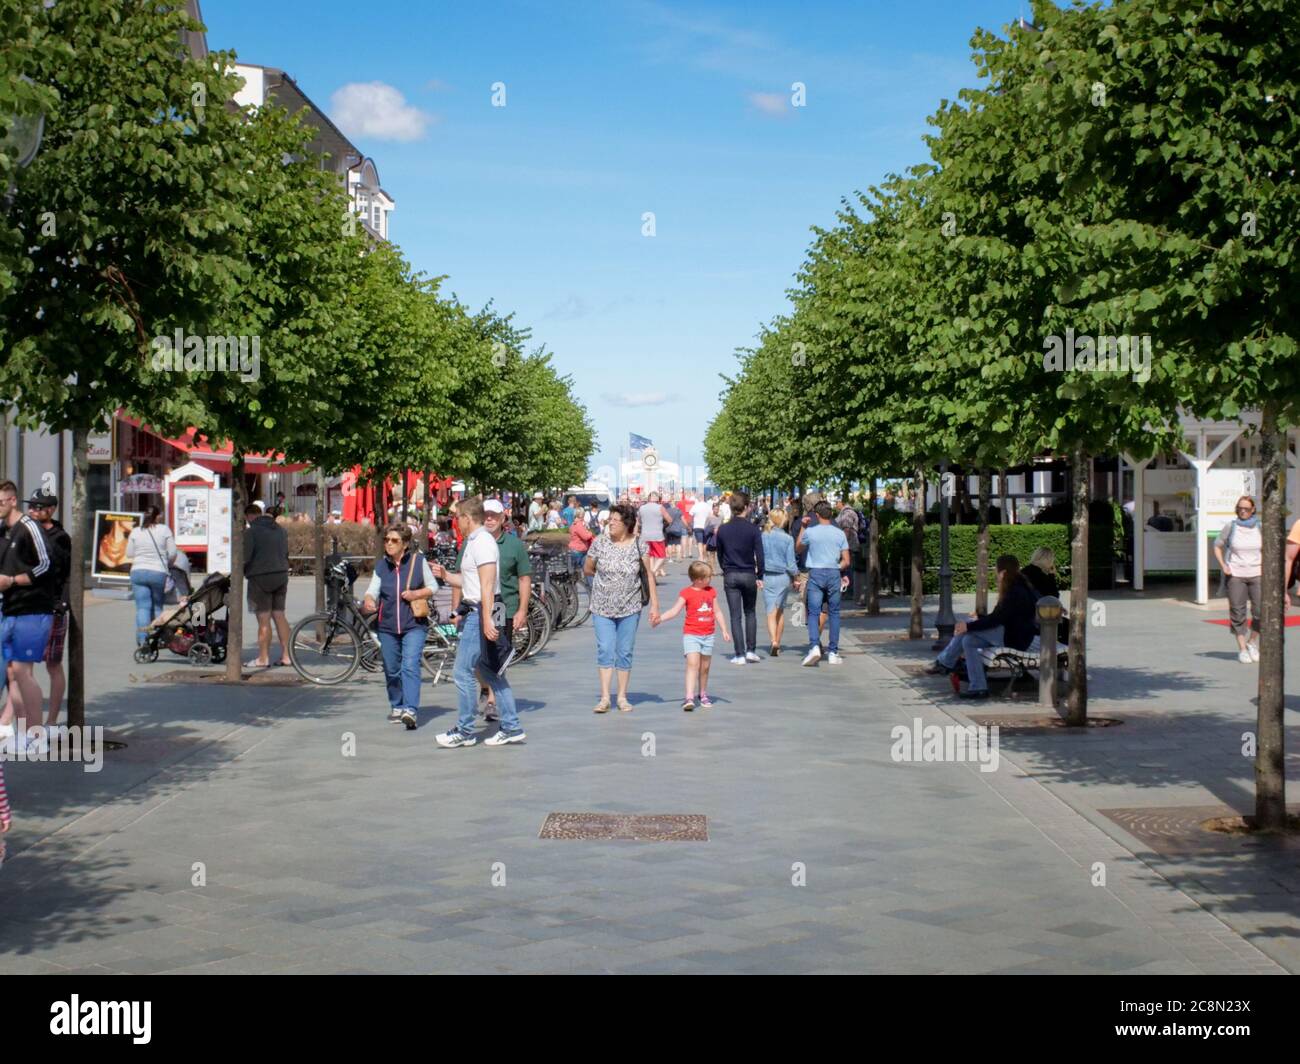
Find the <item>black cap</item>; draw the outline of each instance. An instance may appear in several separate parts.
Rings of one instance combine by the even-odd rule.
[[[28,507],[48,507],[52,508],[57,507],[58,503],[57,497],[45,491],[38,491],[31,497],[24,502]]]

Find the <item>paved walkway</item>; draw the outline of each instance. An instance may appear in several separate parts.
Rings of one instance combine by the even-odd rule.
[[[516,747],[439,750],[432,737],[454,719],[454,689],[428,689],[418,732],[390,726],[378,678],[330,692],[302,687],[167,685],[138,682],[180,663],[131,664],[129,603],[101,601],[90,607],[92,718],[131,743],[91,774],[74,765],[8,765],[15,814],[0,931],[0,972],[181,972],[454,971],[497,972],[1278,972],[1282,968],[1182,889],[1132,853],[1121,832],[1074,795],[1114,785],[1116,805],[1141,788],[1128,763],[1149,756],[1087,736],[1086,747],[1004,743],[997,773],[960,763],[897,764],[890,758],[893,726],[953,722],[925,685],[905,678],[906,653],[846,640],[847,663],[801,670],[796,652],[743,669],[716,658],[713,710],[681,713],[680,621],[640,633],[632,686],[635,713],[596,717],[591,628],[557,634],[546,654],[512,672],[529,741]],[[706,813],[709,843],[540,841],[539,827],[550,812]],[[1300,932],[1300,921],[1287,911],[1263,947]],[[310,609],[310,582],[294,580],[290,615]],[[1168,709],[1159,668],[1148,667],[1146,689]],[[1163,787],[1140,797],[1170,805],[1180,794]],[[1194,791],[1180,752],[1173,781]],[[1094,885],[1096,862],[1105,864],[1106,885]],[[1055,777],[1035,759],[1056,759]],[[1107,785],[1108,764],[1125,770]]]

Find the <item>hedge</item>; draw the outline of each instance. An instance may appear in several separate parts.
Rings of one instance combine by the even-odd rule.
[[[1070,526],[1058,524],[989,525],[989,564],[991,569],[1000,554],[1015,554],[1024,566],[1038,547],[1048,547],[1055,553],[1058,581],[1064,590],[1070,583]],[[978,526],[961,525],[949,527],[950,561],[953,572],[953,590],[958,593],[975,591],[975,573],[978,538]],[[911,551],[911,522],[899,522],[884,531],[881,537],[881,563],[887,583],[902,561],[904,588],[910,590]],[[1108,537],[1090,537],[1090,588],[1105,588],[1111,586],[1113,575],[1113,544]],[[928,594],[937,593],[940,558],[940,527],[928,523],[925,530],[925,560],[924,591]]]

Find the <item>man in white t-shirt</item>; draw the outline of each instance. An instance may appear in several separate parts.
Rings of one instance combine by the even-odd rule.
[[[706,550],[705,545],[707,536],[706,529],[706,524],[712,513],[712,505],[700,497],[690,508],[693,535],[697,545],[697,556],[699,561],[704,562]]]
[[[480,496],[461,501],[458,512],[465,539],[459,573],[451,573],[441,565],[433,566],[434,575],[454,587],[459,587],[464,621],[458,642],[454,671],[459,711],[457,726],[435,740],[441,747],[474,746],[478,742],[475,728],[479,691],[479,661],[483,655],[484,641],[496,644],[505,620],[505,609],[500,597],[499,550],[497,542],[484,526],[484,506]],[[503,674],[485,665],[480,674],[493,690],[501,721],[500,730],[485,741],[485,745],[497,746],[524,741],[526,737],[520,725],[516,703],[510,684]]]
[[[528,509],[528,531],[540,531],[544,529],[546,517],[546,510],[543,493],[539,491],[534,494]]]
[[[732,510],[728,500],[729,496],[724,494],[719,503],[718,515],[724,524],[730,520],[732,515]]]

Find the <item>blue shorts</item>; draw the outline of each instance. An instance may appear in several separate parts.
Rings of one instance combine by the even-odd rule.
[[[705,635],[683,634],[683,653],[687,655],[694,653],[698,653],[704,656],[712,656],[714,638],[713,634]]]
[[[0,622],[0,652],[4,661],[35,662],[43,660],[50,637],[54,619],[52,614],[37,614],[33,615],[7,616]]]
[[[702,528],[693,529],[693,534],[696,541],[701,544],[706,542],[707,536],[706,530]]]

